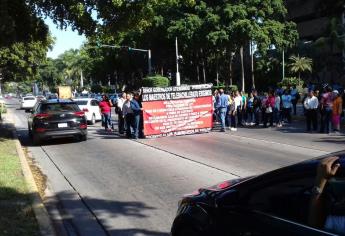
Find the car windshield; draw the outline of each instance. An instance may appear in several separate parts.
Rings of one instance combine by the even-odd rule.
[[[87,102],[89,101],[85,100],[78,100],[76,101],[75,101],[77,105],[87,105]]]
[[[33,97],[28,97],[24,98],[24,100],[35,100],[35,98]]]
[[[76,104],[72,103],[52,103],[50,104],[42,104],[40,108],[40,112],[42,113],[55,112],[73,112],[80,111],[80,110]]]

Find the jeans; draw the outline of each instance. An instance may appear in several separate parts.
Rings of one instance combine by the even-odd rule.
[[[282,114],[283,118],[283,119],[287,119],[288,123],[291,123],[291,108],[283,108],[282,110],[283,116]]]
[[[264,127],[267,127],[267,122],[269,122],[271,127],[272,125],[273,127],[273,112],[268,112],[270,113],[265,113],[264,120]]]
[[[140,118],[140,114],[136,114],[138,115],[133,115],[133,124],[132,122],[133,128],[133,138],[137,139],[139,135]]]
[[[280,111],[276,108],[274,108],[273,111],[273,118],[275,123],[277,124],[281,123],[281,116]]]
[[[132,136],[132,132],[131,128],[132,130],[134,115],[131,113],[130,113],[125,116],[126,126],[126,134],[127,138],[131,138]]]
[[[261,108],[257,107],[255,108],[254,109],[254,113],[255,121],[255,125],[259,125],[260,123],[260,109]]]
[[[331,129],[330,122],[331,124],[332,113],[332,109],[327,107],[323,109],[322,112],[321,124],[321,128],[320,132],[330,133]]]
[[[120,134],[123,134],[125,129],[125,119],[124,119],[122,111],[119,111],[118,114],[118,129]]]
[[[225,130],[225,121],[227,113],[227,108],[221,108],[220,107],[219,112],[221,123],[221,129],[224,130]]]
[[[251,123],[255,122],[255,116],[253,108],[247,108],[247,123]]]
[[[111,118],[110,113],[103,113],[102,116],[103,116],[105,128],[106,130],[110,128],[111,126]]]

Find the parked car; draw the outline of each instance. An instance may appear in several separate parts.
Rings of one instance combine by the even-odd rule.
[[[38,100],[37,99],[35,96],[26,96],[21,99],[21,103],[20,108],[23,109],[24,109],[28,110],[33,108],[36,104]]]
[[[95,124],[96,121],[102,120],[102,115],[99,108],[99,103],[96,99],[88,98],[77,98],[79,99],[74,99],[74,100],[81,110],[85,112],[86,118],[89,124]]]
[[[29,135],[32,139],[34,144],[36,145],[40,144],[43,140],[66,137],[72,137],[77,138],[82,141],[87,141],[87,123],[85,115],[74,101],[70,100],[65,100],[59,99],[57,100],[49,100],[40,102],[33,108],[31,113],[28,119],[28,129]]]
[[[186,196],[180,201],[176,217],[173,223],[171,236],[199,236],[214,235],[221,236],[225,235],[238,236],[242,235],[261,236],[288,236],[345,235],[345,227],[340,234],[323,228],[317,229],[309,226],[308,222],[310,202],[315,190],[315,181],[318,165],[322,159],[332,156],[340,157],[335,163],[341,165],[334,177],[329,180],[322,194],[323,199],[328,200],[327,208],[330,215],[340,214],[345,217],[345,151],[328,155],[276,170],[259,176],[237,179],[224,182],[212,187],[200,189],[192,194]]]

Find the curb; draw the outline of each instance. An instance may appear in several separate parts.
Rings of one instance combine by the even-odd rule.
[[[28,189],[31,194],[32,202],[32,207],[37,221],[39,226],[40,234],[46,236],[56,236],[56,234],[52,222],[48,213],[39,194],[37,186],[30,168],[25,156],[25,155],[20,142],[19,142],[18,138],[15,127],[12,131],[12,134],[15,142],[16,148],[17,153],[19,157],[24,177],[27,184]],[[14,125],[13,118],[9,120],[9,114],[7,114],[4,120],[9,123]]]

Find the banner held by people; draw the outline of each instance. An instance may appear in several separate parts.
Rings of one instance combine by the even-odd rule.
[[[210,131],[212,127],[212,116],[213,112],[212,95],[212,84],[203,84],[201,85],[190,85],[171,87],[165,87],[143,88],[142,101],[144,112],[144,133],[146,137],[150,138],[172,136],[182,135],[206,132]]]

